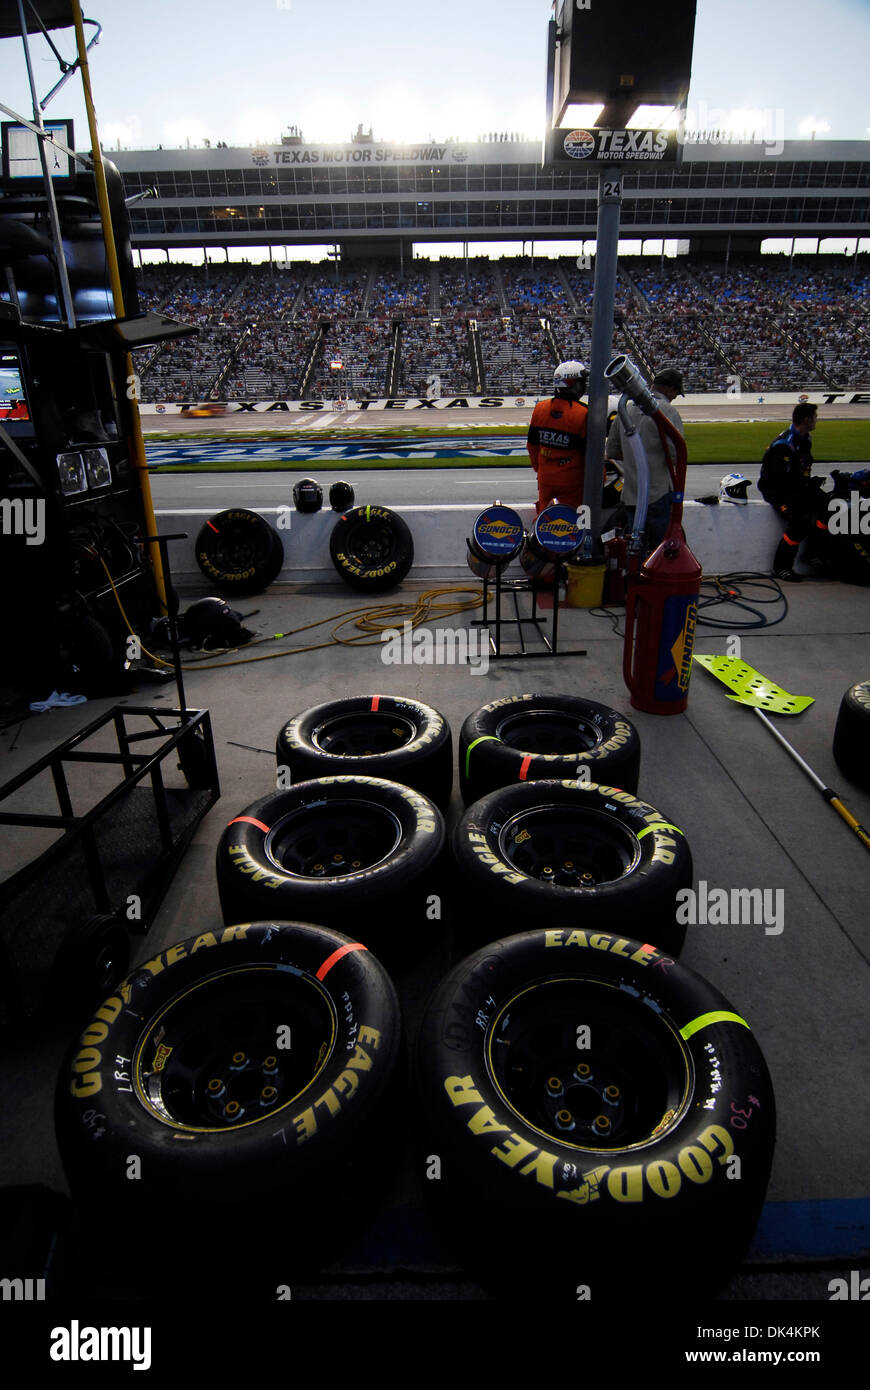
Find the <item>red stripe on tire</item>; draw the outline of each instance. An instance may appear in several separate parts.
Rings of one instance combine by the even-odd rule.
[[[528,770],[532,760],[532,755],[526,755],[521,764],[519,772],[519,780],[523,781],[526,780]]]
[[[363,943],[349,943],[335,950],[323,963],[316,973],[316,979],[322,981],[329,972],[338,962],[342,957],[351,952],[360,950],[364,951],[368,949]]]
[[[377,712],[381,696],[377,695],[372,698],[371,708],[371,712]]]
[[[269,832],[270,828],[261,821],[249,816],[242,815],[231,820],[227,826],[241,822],[250,823],[254,825],[265,833]]]
[[[211,529],[217,534],[219,534],[219,528],[213,525],[211,521],[207,521],[206,525]]]

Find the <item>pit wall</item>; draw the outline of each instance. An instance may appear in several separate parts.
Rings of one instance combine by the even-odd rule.
[[[760,500],[741,504],[721,504],[709,506],[696,502],[684,503],[683,523],[689,545],[707,575],[735,572],[769,572],[782,527],[771,507]],[[467,580],[479,584],[468,568],[466,540],[481,506],[440,505],[394,507],[410,527],[414,544],[414,563],[408,579],[427,582]],[[329,556],[329,538],[338,515],[327,508],[312,514],[297,513],[292,507],[257,509],[278,530],[284,543],[285,561],[278,581],[288,583],[334,582],[338,578]],[[171,544],[172,576],[183,584],[196,579],[206,583],[195,560],[195,538],[213,512],[197,510],[166,510],[156,512],[159,533],[188,532],[188,540]],[[532,504],[515,507],[527,530],[535,518]],[[525,577],[516,562],[505,571],[509,577]]]

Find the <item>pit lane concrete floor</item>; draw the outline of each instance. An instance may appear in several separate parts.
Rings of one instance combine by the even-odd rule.
[[[587,655],[493,661],[484,675],[464,666],[385,666],[381,646],[340,646],[224,670],[186,671],[188,705],[211,710],[223,796],[200,825],[147,938],[134,938],[134,962],[222,923],[214,874],[214,848],[227,821],[274,787],[274,741],[282,722],[305,707],[350,693],[404,693],[431,703],[449,719],[456,744],[463,719],[473,709],[500,696],[531,691],[573,693],[616,707],[631,717],[643,742],[639,794],[684,829],[693,854],[696,885],[782,890],[782,932],[768,932],[764,925],[690,926],[681,960],[715,984],[753,1028],[771,1071],[778,1110],[778,1138],[765,1212],[743,1269],[720,1296],[725,1299],[828,1300],[830,1279],[870,1268],[867,1138],[870,1133],[867,1021],[870,992],[870,855],[750,710],[727,699],[725,688],[696,667],[686,713],[666,718],[631,710],[621,675],[621,641],[605,618],[563,607],[560,617],[560,648],[585,647]],[[791,692],[815,697],[801,716],[778,720],[784,734],[865,825],[870,825],[870,792],[850,785],[832,759],[831,742],[840,699],[849,686],[870,676],[870,590],[811,580],[787,589],[789,613],[775,628],[741,633],[743,659]],[[485,1298],[456,1265],[426,1222],[417,1179],[403,1176],[389,1227],[292,1295],[304,1298]],[[5,1124],[0,1143],[0,1184],[36,1182],[67,1190],[53,1135],[52,1093],[69,1032],[42,1017],[0,1039],[0,1083]],[[282,632],[351,608],[376,605],[337,584],[313,590],[280,586],[237,605],[261,633]],[[0,732],[4,782],[116,702],[109,699],[33,717]],[[142,688],[120,702],[175,705],[175,685]],[[698,627],[696,652],[725,653],[727,633]],[[404,1022],[412,1034],[431,981],[423,981]],[[408,581],[383,601],[414,602],[419,587]],[[463,809],[455,786],[447,826],[452,826]],[[476,614],[466,613],[447,622],[462,627]],[[205,591],[183,592],[182,606]],[[7,849],[2,870],[15,868]]]

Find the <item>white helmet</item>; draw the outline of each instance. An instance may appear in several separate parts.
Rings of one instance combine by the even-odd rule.
[[[575,360],[569,360],[558,365],[554,374],[555,388],[578,398],[582,395],[586,388],[587,378],[587,368],[583,362]]]
[[[745,504],[749,501],[745,492],[752,482],[743,475],[733,471],[721,479],[719,489],[719,503],[728,503]]]

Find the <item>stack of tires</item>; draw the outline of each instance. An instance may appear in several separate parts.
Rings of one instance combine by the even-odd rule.
[[[364,695],[319,705],[287,720],[277,738],[278,788],[232,816],[217,847],[217,874],[224,925],[172,946],[136,970],[96,1009],[67,1058],[56,1093],[58,1138],[73,1194],[117,1225],[119,1211],[148,1233],[169,1215],[189,1232],[198,1267],[256,1254],[267,1284],[311,1270],[344,1244],[389,1180],[408,1105],[401,1095],[399,1004],[394,982],[436,942],[447,969],[440,896],[452,887],[453,964],[422,1016],[413,1065],[420,1153],[439,1178],[426,1186],[465,1266],[501,1294],[548,1299],[652,1294],[662,1283],[712,1293],[741,1260],[763,1202],[774,1145],[774,1101],[766,1066],[746,1020],[709,984],[677,961],[685,930],[677,922],[677,892],[693,882],[687,837],[668,815],[638,797],[640,745],[635,727],[618,711],[574,696],[524,695],[498,699],[467,716],[458,745],[459,790],[466,808],[453,829],[451,861],[444,818],[452,792],[453,748],[449,724],[437,710],[404,696]],[[142,1183],[130,1184],[130,1154],[140,1162]],[[262,1253],[271,1241],[283,1252],[276,1267]]]

